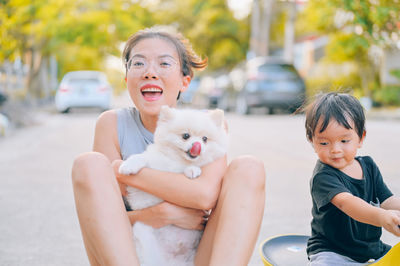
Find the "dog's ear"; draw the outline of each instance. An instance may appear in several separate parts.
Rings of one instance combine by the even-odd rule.
[[[224,111],[220,109],[216,109],[211,111],[210,110],[209,114],[211,118],[218,127],[222,126],[224,123]]]
[[[174,114],[174,110],[166,105],[165,105],[161,106],[158,122],[166,122],[172,119]]]

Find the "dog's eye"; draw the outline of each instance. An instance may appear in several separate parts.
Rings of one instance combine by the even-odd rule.
[[[182,136],[182,138],[186,140],[190,138],[190,134],[186,133],[185,132]]]
[[[203,136],[202,139],[204,143],[206,143],[208,139],[206,136]]]

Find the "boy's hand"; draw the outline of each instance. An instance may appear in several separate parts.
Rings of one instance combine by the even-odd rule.
[[[400,211],[394,210],[387,210],[384,213],[383,217],[382,215],[382,227],[383,227],[388,231],[393,234],[400,237],[400,226],[399,228],[400,222]]]

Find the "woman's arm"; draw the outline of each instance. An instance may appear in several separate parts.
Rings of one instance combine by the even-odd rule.
[[[202,210],[198,210],[177,206],[171,203],[163,202],[163,203],[141,210],[128,212],[128,217],[133,225],[137,220],[156,228],[171,224],[188,229],[202,229],[203,225],[203,218],[204,214]],[[117,116],[115,111],[106,111],[100,115],[96,123],[93,150],[105,154],[110,161],[110,162],[118,160],[121,162],[120,150],[117,132]],[[126,185],[119,182],[122,195],[126,193]]]
[[[344,192],[338,194],[332,198],[331,203],[352,218],[357,221],[379,227],[384,227],[388,231],[392,233],[397,236],[400,236],[400,230],[398,226],[400,223],[400,212],[393,210],[386,210],[382,208],[376,207],[369,204],[360,198],[356,197],[349,193]]]
[[[184,207],[205,210],[209,210],[215,207],[219,195],[223,177],[227,168],[227,158],[225,156],[203,167],[201,175],[195,179],[189,179],[184,174],[180,174],[160,171],[148,168],[144,168],[134,175],[121,175],[118,170],[122,162],[119,160],[113,162],[114,172],[119,182],[131,186],[135,187],[170,202]],[[226,120],[224,120],[224,126],[227,133],[228,131],[228,125]]]
[[[141,222],[149,225],[155,228],[160,228],[172,224],[185,229],[196,230],[203,230],[206,221],[205,217],[208,217],[208,213],[201,210],[182,207],[163,201],[163,202],[151,207],[139,210],[133,211],[129,211],[128,214],[129,219],[132,225],[136,222],[140,221]]]
[[[203,167],[201,175],[195,179],[189,179],[183,174],[174,173],[161,171],[148,168],[144,168],[134,175],[121,175],[118,170],[122,161],[118,160],[113,162],[114,172],[117,178],[118,182],[134,187],[154,195],[167,201],[184,207],[205,210],[209,210],[215,207],[219,195],[223,177],[227,168],[227,160],[226,155]],[[228,126],[226,120],[224,120],[224,127],[228,133]]]
[[[112,162],[116,160],[121,160],[120,150],[117,131],[117,115],[114,110],[110,110],[102,113],[97,120],[95,128],[95,132],[93,146],[93,151],[102,153]],[[118,182],[122,195],[126,195],[126,185],[120,182]]]
[[[127,185],[132,186],[144,191],[152,194],[169,202],[185,207],[206,210],[213,208],[215,205],[220,191],[221,183],[227,167],[226,160],[225,156],[201,168],[203,173],[197,178],[191,180],[182,174],[159,171],[154,169],[144,168],[134,175],[121,175],[118,171],[119,167],[122,162],[120,160],[113,162],[114,172],[116,174],[118,181]]]
[[[117,116],[114,110],[110,110],[105,112],[100,115],[96,123],[93,147],[93,151],[102,153],[112,162],[117,159],[121,159],[120,150],[118,139],[117,130]]]
[[[105,111],[99,118],[96,125],[93,150],[105,154],[110,161],[113,162],[114,172],[120,184],[122,194],[126,193],[124,186],[120,183],[135,187],[172,203],[185,207],[205,210],[213,208],[215,206],[220,190],[222,178],[227,168],[225,156],[203,167],[201,176],[195,179],[190,179],[181,174],[159,171],[147,168],[143,169],[136,175],[125,176],[119,174],[118,169],[121,162],[120,149],[118,141],[117,128],[117,116],[115,111]]]

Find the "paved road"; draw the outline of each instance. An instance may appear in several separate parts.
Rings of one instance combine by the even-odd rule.
[[[70,171],[73,158],[80,153],[91,149],[95,121],[98,113],[91,111],[82,111],[64,115],[53,113],[41,113],[36,116],[36,125],[16,132],[4,139],[0,139],[0,265],[30,265],[34,266],[57,265],[88,265],[75,212],[70,177]],[[249,265],[262,265],[258,252],[258,246],[264,239],[274,235],[292,233],[309,234],[310,210],[311,206],[308,188],[308,183],[316,158],[311,147],[306,141],[303,126],[304,116],[276,115],[271,116],[255,115],[245,117],[227,114],[230,133],[230,144],[229,159],[244,154],[252,154],[262,159],[265,165],[267,176],[266,189],[267,193],[264,219],[257,246]],[[367,124],[367,139],[359,154],[371,154],[380,167],[386,181],[394,193],[400,195],[400,172],[398,168],[398,150],[400,146],[400,120],[381,120],[371,119]],[[396,244],[400,240],[384,232],[383,239],[390,244]]]

